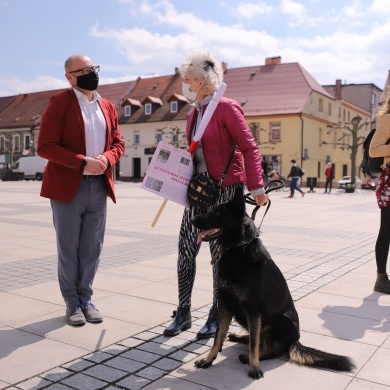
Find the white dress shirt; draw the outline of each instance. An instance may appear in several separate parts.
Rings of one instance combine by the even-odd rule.
[[[85,155],[88,157],[94,157],[103,154],[105,145],[106,135],[106,122],[98,101],[101,101],[101,97],[95,90],[93,93],[93,98],[90,102],[86,96],[86,95],[73,88],[78,100],[83,117],[85,126],[86,151]]]

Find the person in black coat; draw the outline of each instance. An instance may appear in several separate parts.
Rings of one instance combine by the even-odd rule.
[[[290,194],[289,198],[293,198],[294,196],[294,191],[296,190],[301,193],[302,197],[304,197],[305,193],[305,192],[301,190],[298,186],[298,183],[300,179],[303,175],[304,173],[301,169],[296,162],[297,161],[293,159],[291,162],[292,164],[290,172],[287,177],[291,178],[290,189]]]

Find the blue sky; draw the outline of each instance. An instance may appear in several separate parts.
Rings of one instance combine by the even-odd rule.
[[[216,54],[219,60],[227,62],[229,67],[263,65],[266,57],[281,56],[283,62],[298,62],[321,84],[334,84],[336,79],[349,83],[373,83],[383,89],[390,67],[390,0],[196,0],[0,0],[0,31],[1,41],[0,72],[0,96],[56,89],[69,86],[64,77],[63,63],[71,54],[84,53],[101,66],[100,79],[102,84],[131,80],[139,76],[172,74],[192,49],[206,47]]]

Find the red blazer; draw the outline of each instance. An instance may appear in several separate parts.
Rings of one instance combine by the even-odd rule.
[[[40,156],[49,160],[45,171],[40,196],[66,202],[72,201],[77,192],[82,179],[83,171],[81,164],[86,152],[85,128],[82,113],[75,93],[72,88],[51,97],[47,107],[42,116],[39,134],[37,151]],[[121,137],[115,105],[104,99],[99,103],[106,121],[106,142],[103,154],[107,157],[110,166],[105,172],[108,196],[116,203],[113,178],[112,166],[119,161],[124,152],[125,145]]]

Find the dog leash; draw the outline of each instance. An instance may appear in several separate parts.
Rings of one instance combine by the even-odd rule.
[[[274,179],[276,180],[271,180],[264,186],[266,195],[270,192],[284,187],[284,183],[283,181],[279,179]],[[256,207],[254,209],[252,212],[251,218],[254,222],[256,215],[257,212],[261,206],[257,205],[257,204],[254,199],[250,193],[244,195],[245,202]],[[223,249],[222,248],[216,252],[212,257],[211,260],[211,264],[214,264],[221,255],[223,253]],[[271,204],[271,200],[269,199],[266,210],[264,214],[260,224],[258,228],[259,231],[265,216],[267,213],[269,209]]]
[[[265,188],[265,194],[267,194],[275,190],[280,189],[284,187],[284,183],[283,181],[279,179],[274,179],[276,180],[271,180],[267,182],[264,188]],[[252,211],[251,218],[254,221],[256,217],[257,211],[262,207],[258,205],[250,193],[249,193],[244,196],[245,202],[251,205],[255,206],[254,210]],[[259,226],[258,229],[259,230],[266,215],[271,205],[271,200],[269,199],[267,203],[267,205],[266,209]]]

